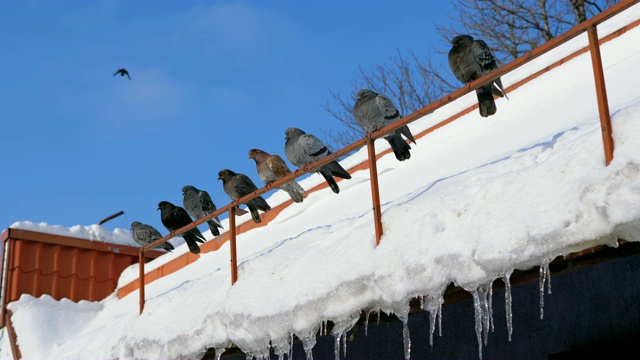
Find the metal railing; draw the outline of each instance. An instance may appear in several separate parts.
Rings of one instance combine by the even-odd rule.
[[[377,168],[376,163],[377,159],[374,141],[397,129],[422,117],[462,97],[487,83],[491,82],[576,37],[586,32],[589,40],[589,50],[591,54],[602,133],[606,166],[612,161],[614,148],[609,110],[601,58],[599,41],[596,26],[639,2],[640,0],[623,0],[599,14],[512,61],[413,113],[389,125],[382,128],[314,163],[303,167],[284,177],[250,194],[235,200],[213,212],[141,248],[139,255],[139,278],[140,314],[144,310],[145,290],[144,252],[221,214],[229,211],[229,222],[231,270],[231,281],[233,285],[237,279],[236,229],[234,211],[243,203],[274,189],[283,184],[310,172],[315,168],[333,161],[366,145],[368,149],[368,156],[375,231],[377,246],[383,234]],[[432,126],[421,133],[423,135],[433,131],[455,120],[457,117],[451,117]]]

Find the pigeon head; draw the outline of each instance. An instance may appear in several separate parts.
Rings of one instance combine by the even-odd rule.
[[[223,180],[223,182],[227,181],[228,180],[236,174],[232,171],[228,169],[222,169],[218,174],[218,180]]]
[[[263,158],[269,156],[267,153],[259,149],[251,149],[248,154],[248,158],[251,159],[260,160],[258,159]]]
[[[375,96],[379,95],[373,91],[369,89],[362,89],[357,92],[356,97],[358,99],[362,98],[366,96],[371,96],[371,95]]]
[[[474,40],[472,39],[474,38],[469,35],[457,35],[459,36],[455,36],[451,41],[452,44],[455,45],[459,44],[464,42]]]
[[[191,191],[195,191],[197,190],[194,186],[188,185],[184,185],[181,190],[184,196],[187,192]]]
[[[290,127],[285,130],[285,139],[287,139],[300,136],[305,134],[305,132],[300,129],[294,127]]]
[[[142,224],[141,223],[137,221],[133,221],[131,224],[131,229],[133,229],[133,228],[138,226]]]
[[[167,201],[162,201],[158,203],[158,210],[162,210],[166,209],[168,210],[174,208],[175,206],[171,203]]]

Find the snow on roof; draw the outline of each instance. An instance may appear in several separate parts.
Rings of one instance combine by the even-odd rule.
[[[617,237],[640,242],[640,93],[634,80],[640,78],[640,47],[640,29],[636,28],[601,46],[615,145],[614,160],[606,167],[590,59],[587,52],[509,93],[509,100],[497,99],[497,115],[481,119],[475,111],[419,139],[410,159],[399,163],[391,153],[378,161],[384,232],[380,245],[376,247],[367,170],[354,172],[352,179],[340,182],[341,193],[337,195],[326,189],[310,194],[302,204],[292,204],[268,225],[238,235],[239,280],[231,287],[228,242],[219,251],[202,254],[199,260],[146,286],[145,311],[139,316],[137,291],[119,300],[115,294],[99,303],[56,301],[48,296],[36,298],[25,296],[9,305],[23,358],[173,358],[201,356],[210,346],[221,350],[233,343],[250,355],[265,356],[270,342],[278,354],[288,351],[292,332],[310,348],[321,324],[330,319],[338,336],[354,324],[362,310],[391,311],[406,321],[410,298],[429,295],[435,300],[428,304],[429,311],[437,311],[444,290],[451,282],[479,296],[476,290],[513,270],[548,264],[555,257],[601,244],[614,245]],[[507,86],[586,45],[586,35],[580,37],[502,78]],[[473,93],[410,124],[414,134],[475,103]],[[640,4],[598,27],[601,37],[639,18]],[[341,162],[347,169],[367,158],[364,148]],[[323,180],[315,174],[301,181],[304,188]],[[133,267],[121,275],[130,279],[137,276]],[[375,142],[379,151],[388,147],[384,139]],[[160,257],[170,259],[185,249]]]

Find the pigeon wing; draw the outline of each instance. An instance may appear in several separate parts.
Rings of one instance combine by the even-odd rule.
[[[472,52],[475,58],[481,69],[481,75],[486,74],[492,70],[497,69],[497,62],[490,49],[486,42],[482,40],[475,40],[472,44]]]
[[[270,155],[266,160],[267,165],[276,176],[278,179],[283,177],[291,173],[291,171],[288,167],[283,159],[278,155]]]
[[[324,157],[330,153],[328,149],[318,138],[313,135],[309,134],[305,134],[300,136],[298,140],[301,147],[306,155],[310,157],[314,160],[319,157]]]
[[[379,95],[375,98],[375,102],[379,110],[385,119],[385,123],[389,123],[401,117],[399,112],[390,99],[383,95]]]

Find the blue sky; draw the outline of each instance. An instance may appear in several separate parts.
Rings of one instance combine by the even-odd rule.
[[[322,130],[342,126],[321,108],[330,98],[329,90],[349,94],[360,67],[369,70],[387,61],[397,50],[426,55],[434,48],[449,48],[435,32],[435,24],[445,21],[450,2],[410,1],[5,1],[0,4],[0,34],[3,74],[0,90],[0,133],[3,139],[0,160],[3,174],[0,189],[0,227],[4,229],[16,221],[46,222],[57,226],[90,225],[122,209],[126,214],[104,225],[108,228],[126,228],[135,220],[153,225],[164,233],[156,203],[163,200],[182,205],[181,186],[189,184],[208,191],[219,208],[230,201],[216,175],[223,167],[248,175],[261,187],[253,161],[247,158],[248,149],[257,148],[284,156],[284,130],[292,125],[322,137]],[[120,66],[129,69],[132,79],[111,76]]]

